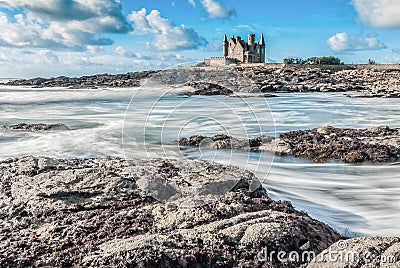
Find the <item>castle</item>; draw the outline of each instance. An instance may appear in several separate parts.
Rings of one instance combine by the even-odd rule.
[[[263,34],[261,34],[260,42],[256,43],[255,40],[255,34],[248,34],[248,42],[243,41],[240,36],[235,37],[233,36],[228,40],[225,34],[222,44],[223,50],[223,57],[214,57],[204,60],[204,64],[211,66],[225,65],[243,63],[265,63],[265,42]]]

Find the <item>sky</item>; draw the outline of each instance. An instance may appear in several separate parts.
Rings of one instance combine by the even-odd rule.
[[[207,57],[221,56],[223,35],[240,35],[244,40],[249,33],[256,33],[256,40],[260,38],[260,34],[264,33],[266,44],[266,57],[268,62],[280,62],[287,57],[336,56],[346,63],[367,63],[369,58],[379,63],[400,63],[400,0],[254,0],[250,1],[226,0],[28,0],[0,0],[0,77],[7,78],[52,77],[63,75],[76,76],[100,73],[122,73],[152,69],[161,69],[200,62]]]

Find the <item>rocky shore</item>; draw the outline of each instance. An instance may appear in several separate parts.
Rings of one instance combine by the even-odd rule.
[[[290,203],[271,200],[251,172],[228,166],[198,161],[181,160],[171,161],[159,159],[129,160],[114,158],[80,159],[56,159],[44,157],[24,157],[0,162],[0,267],[50,266],[54,267],[87,266],[123,267],[128,266],[145,267],[298,267],[308,262],[289,261],[283,264],[275,257],[266,261],[257,257],[261,249],[301,253],[307,250],[319,253],[340,239],[340,235],[326,225],[293,208]],[[167,187],[171,202],[164,203],[159,198]],[[231,185],[222,192],[216,192],[211,189],[221,189],[221,185]]]
[[[20,123],[18,124],[10,125],[6,125],[0,126],[0,128],[4,129],[6,131],[28,131],[32,132],[41,131],[62,130],[69,130],[68,126],[64,124],[48,124],[40,123],[34,124]]]
[[[210,147],[217,149],[234,149],[248,151],[269,151],[281,155],[291,155],[297,157],[303,157],[316,162],[324,162],[333,159],[349,163],[358,163],[367,161],[374,162],[395,162],[400,160],[400,130],[383,126],[367,129],[336,128],[329,126],[308,130],[301,130],[284,133],[277,137],[257,137],[252,139],[246,140],[237,139],[226,135],[217,135],[213,137],[206,137],[198,135],[182,139],[176,142],[181,146],[199,146],[200,142],[205,139],[210,139]]]
[[[249,67],[237,67],[237,69],[252,80],[262,92],[280,92],[284,93],[291,92],[340,92],[355,91],[360,92],[362,97],[400,97],[400,82],[399,78],[400,72],[400,68],[396,69],[374,69],[373,66],[368,69],[359,69],[350,66],[336,69],[327,67],[323,68],[287,65],[279,68],[268,68],[267,66]]]
[[[69,77],[63,76],[52,78],[44,78],[38,77],[38,78],[15,80],[3,83],[3,85],[12,86],[31,86],[36,88],[51,87],[67,87],[72,89],[83,88],[102,88],[104,87],[109,88],[122,87],[120,88],[131,87],[136,87],[140,86],[141,81],[149,77],[156,72],[152,71],[144,71],[142,72],[134,72],[123,74],[118,74],[114,75],[108,74],[101,74],[89,76],[75,77]]]
[[[190,67],[179,69],[170,69],[159,71],[147,71],[113,75],[105,74],[72,78],[63,76],[49,79],[39,78],[10,81],[3,85],[15,86],[54,87],[85,88],[134,87],[146,84],[163,84],[176,86],[183,85],[194,85],[195,90],[207,89],[207,84],[213,84],[235,92],[260,92],[264,93],[273,92],[283,93],[298,92],[344,92],[353,91],[360,92],[362,97],[376,97],[395,98],[400,97],[400,68],[376,68],[372,65],[368,68],[359,68],[353,65],[320,67],[303,65],[303,66],[277,64],[273,65],[264,65],[225,67]]]

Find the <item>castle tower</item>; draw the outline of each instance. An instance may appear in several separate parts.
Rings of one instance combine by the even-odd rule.
[[[263,34],[261,34],[260,43],[259,41],[260,49],[260,62],[264,63],[265,61],[265,42]]]
[[[251,49],[255,48],[254,47],[255,34],[248,34],[248,44],[250,48]]]
[[[223,42],[222,46],[223,44],[223,57],[227,57],[228,55],[228,43],[227,38],[225,33],[224,37]]]

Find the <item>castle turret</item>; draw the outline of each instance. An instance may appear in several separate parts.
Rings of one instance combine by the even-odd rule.
[[[227,38],[225,33],[223,41],[223,57],[227,57],[228,55],[228,43]]]
[[[255,34],[248,34],[248,44],[250,48],[253,48],[254,46]]]
[[[259,41],[260,49],[260,60],[261,62],[265,62],[265,42],[263,34],[261,34],[260,43]]]
[[[260,45],[265,47],[265,42],[263,34],[261,34],[260,42],[259,43]]]

